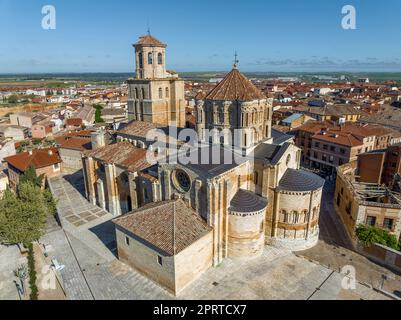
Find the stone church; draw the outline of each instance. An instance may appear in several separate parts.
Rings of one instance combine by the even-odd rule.
[[[201,161],[182,161],[185,157],[174,157],[179,161],[171,161],[173,155],[161,152],[161,159],[152,163],[145,161],[144,150],[150,151],[152,142],[146,141],[146,132],[152,128],[159,128],[169,134],[168,125],[175,121],[182,127],[181,117],[184,103],[183,81],[165,71],[165,45],[152,36],[148,35],[140,38],[136,45],[136,80],[129,80],[130,100],[130,111],[133,121],[117,133],[117,143],[110,145],[103,145],[87,153],[83,158],[86,193],[89,201],[96,203],[117,216],[115,220],[118,251],[118,257],[176,295],[210,267],[217,266],[226,258],[237,259],[249,259],[260,256],[267,244],[295,251],[309,248],[317,244],[319,233],[318,224],[324,180],[312,173],[300,169],[301,150],[297,148],[291,139],[281,141],[272,137],[272,102],[239,71],[237,64],[214,89],[206,93],[200,92],[196,98],[196,130],[199,140],[183,153]],[[186,141],[174,141],[174,145],[182,145]]]

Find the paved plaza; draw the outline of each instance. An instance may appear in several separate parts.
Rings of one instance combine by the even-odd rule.
[[[16,268],[23,264],[27,264],[27,260],[25,257],[21,256],[19,248],[16,246],[6,246],[0,245],[0,300],[20,300],[14,281],[18,281],[13,272]]]
[[[172,295],[116,258],[114,226],[111,222],[112,215],[87,202],[83,195],[83,183],[82,176],[76,174],[52,179],[49,184],[53,193],[58,199],[58,211],[63,229],[54,230],[43,237],[42,242],[51,245],[53,249],[52,255],[62,264],[67,266],[60,272],[68,299],[88,300],[119,299],[210,299],[214,300],[227,299],[293,299],[297,300],[334,299],[387,299],[387,297],[358,282],[356,290],[343,290],[341,284],[345,276],[337,271],[295,254],[267,246],[262,257],[249,260],[235,261],[227,259],[218,267],[210,269],[176,297]],[[75,215],[77,219],[70,219]]]

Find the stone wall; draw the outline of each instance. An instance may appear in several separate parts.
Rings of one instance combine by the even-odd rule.
[[[322,194],[322,189],[311,192],[286,192],[284,191],[276,192],[274,199],[275,204],[274,206],[275,210],[273,215],[271,239],[267,239],[268,243],[274,246],[288,249],[294,251],[304,250],[314,246],[318,242],[319,230],[318,224],[320,213],[320,206]]]
[[[175,283],[175,266],[174,257],[168,256],[154,247],[124,230],[117,227],[116,230],[116,235],[118,254],[119,260],[136,269],[147,277],[173,293],[175,293],[176,288]],[[161,257],[162,261],[162,266],[158,262],[158,257]],[[129,246],[126,242],[126,237],[129,237]]]
[[[227,217],[228,223],[228,257],[233,258],[253,257],[258,256],[263,253],[265,242],[264,226],[266,209],[262,210],[263,211],[249,213],[229,212]]]
[[[170,256],[150,244],[127,231],[119,227],[116,227],[116,234],[118,253],[119,259],[137,270],[172,293],[176,295],[205,272],[212,266],[213,258],[213,232],[209,233],[179,253],[175,256]],[[128,237],[129,244],[125,241]]]
[[[360,244],[359,244],[357,248],[360,253],[372,259],[381,264],[383,264],[401,273],[401,252],[390,248],[380,244],[374,244],[370,247],[366,247]]]
[[[176,295],[187,286],[198,278],[207,270],[212,267],[213,261],[213,233],[209,231],[209,233],[175,256],[175,273]]]
[[[64,168],[66,169],[70,169],[77,170],[82,169],[83,166],[82,161],[82,156],[81,151],[77,150],[66,149],[60,148],[59,151],[60,156],[63,162]]]

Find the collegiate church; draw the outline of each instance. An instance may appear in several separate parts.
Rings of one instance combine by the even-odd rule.
[[[187,142],[169,136],[172,127],[183,128],[185,121],[184,83],[176,73],[166,71],[165,61],[166,45],[149,34],[140,38],[135,45],[136,78],[128,80],[129,90],[129,114],[132,121],[116,133],[117,143],[105,145],[100,133],[94,134],[95,148],[84,155],[83,160],[87,200],[102,207],[115,215],[116,234],[119,259],[125,262],[176,295],[208,269],[217,266],[226,259],[250,259],[260,256],[266,245],[297,251],[309,248],[317,244],[319,233],[318,224],[324,180],[315,174],[300,169],[301,150],[294,145],[291,137],[272,135],[272,101],[239,71],[237,61],[230,72],[209,92],[200,92],[196,98],[196,131],[200,140],[189,149],[200,161],[192,163],[171,160],[173,153],[166,151],[152,149],[153,142],[146,139],[148,130],[158,129],[167,133],[166,145],[182,146]],[[158,161],[149,162],[145,156],[149,151],[158,153]]]

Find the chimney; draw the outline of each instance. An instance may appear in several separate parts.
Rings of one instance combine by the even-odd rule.
[[[105,132],[101,129],[97,130],[99,131],[93,132],[91,134],[91,139],[92,149],[94,150],[105,146],[106,145],[105,136]]]
[[[53,151],[52,150],[48,150],[48,155],[51,156],[53,155]]]
[[[30,155],[34,154],[33,153],[32,150],[29,150],[28,153]]]

